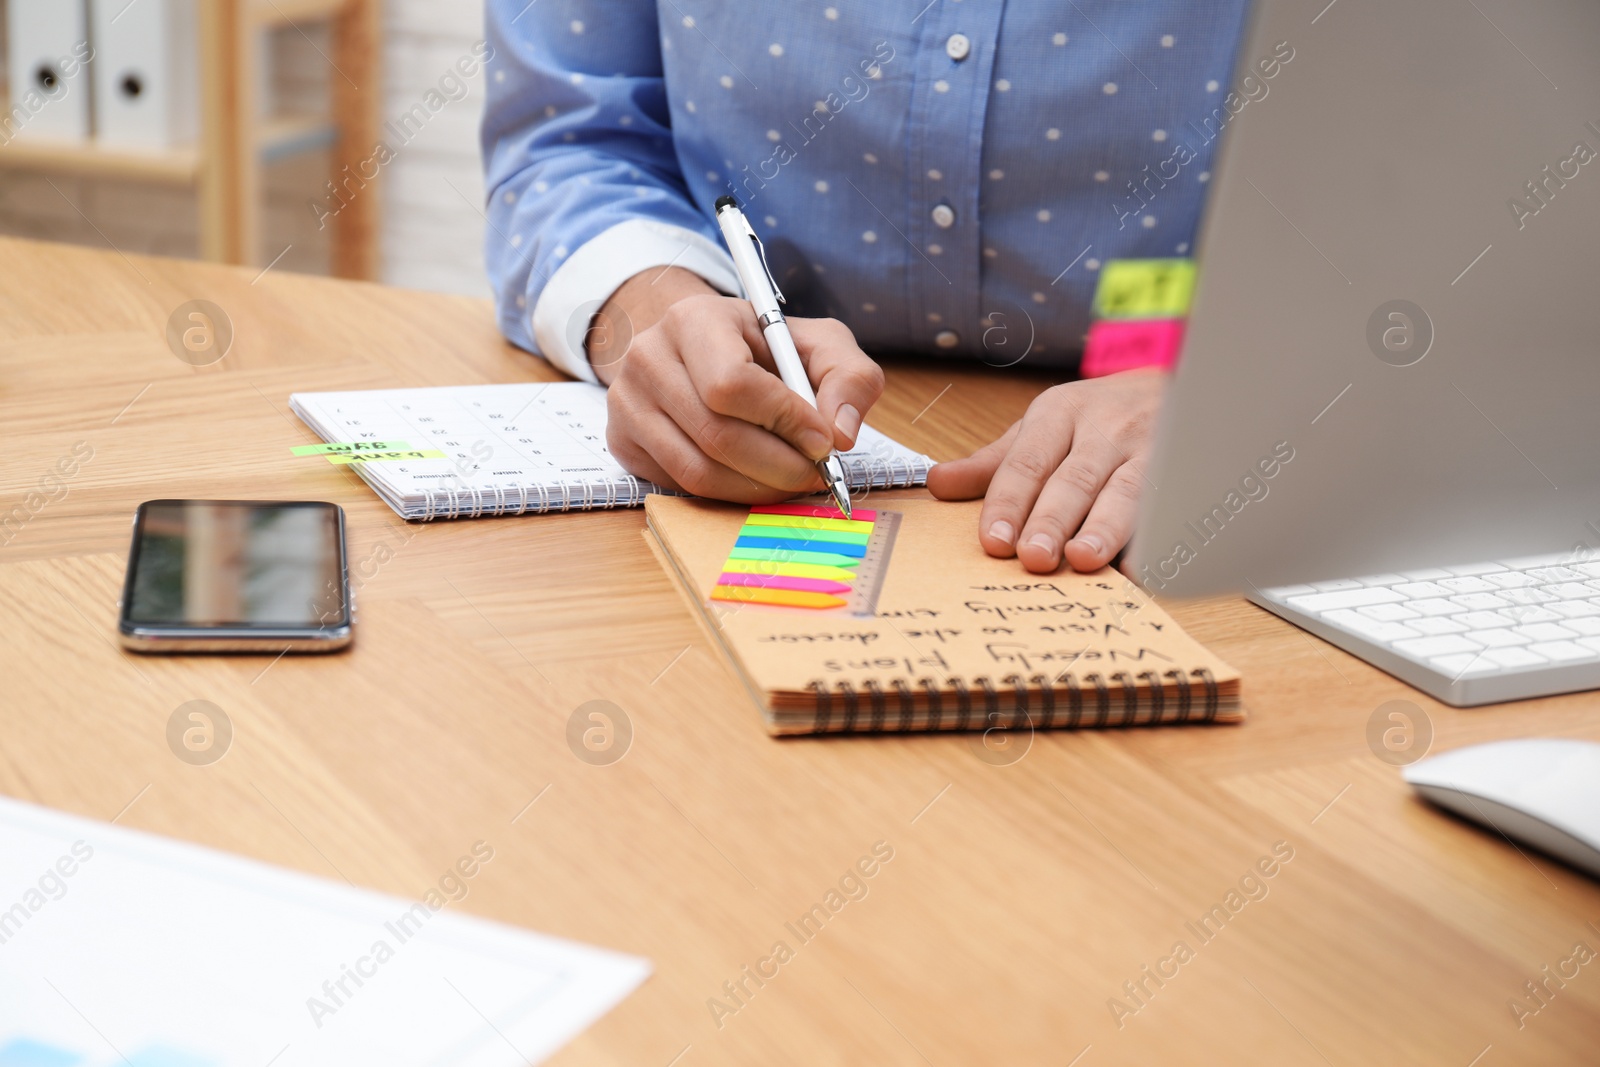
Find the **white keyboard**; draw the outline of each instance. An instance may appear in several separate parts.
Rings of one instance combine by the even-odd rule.
[[[1563,554],[1336,580],[1267,589],[1254,601],[1449,703],[1467,705],[1600,687],[1600,562],[1577,561]]]

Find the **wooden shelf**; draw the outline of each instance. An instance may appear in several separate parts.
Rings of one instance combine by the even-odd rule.
[[[200,157],[198,148],[192,147],[162,151],[146,151],[107,147],[91,142],[69,142],[27,139],[24,135],[0,147],[0,169],[53,172],[80,176],[124,178],[188,185],[193,184],[199,175]]]
[[[300,154],[326,149],[338,144],[340,133],[338,126],[330,120],[316,116],[285,116],[266,120],[258,129],[257,145],[260,161],[265,165]]]
[[[0,148],[0,170],[15,170],[149,181],[192,186],[200,172],[200,153],[197,145],[165,150],[140,150],[102,146],[96,143],[17,139]],[[257,147],[262,164],[271,164],[296,155],[328,148],[339,142],[339,128],[329,120],[313,116],[287,116],[265,120],[258,129]]]
[[[252,20],[259,26],[270,28],[296,24],[329,20],[343,13],[349,0],[253,0],[249,9]]]

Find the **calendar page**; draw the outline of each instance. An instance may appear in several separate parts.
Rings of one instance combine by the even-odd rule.
[[[606,446],[606,390],[590,383],[562,382],[297,394],[290,398],[291,407],[325,442],[347,444],[382,443],[382,449],[368,453],[356,448],[344,458],[396,512],[409,519],[454,518],[539,511],[636,506],[649,494],[670,491],[631,475],[612,457]],[[931,460],[864,426],[855,450],[841,455],[852,490],[923,485]]]

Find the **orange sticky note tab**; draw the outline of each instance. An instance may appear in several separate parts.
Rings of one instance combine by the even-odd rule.
[[[1096,377],[1142,367],[1170,367],[1175,365],[1182,346],[1186,323],[1184,319],[1151,319],[1147,320],[1103,320],[1092,323],[1080,369],[1082,377]]]
[[[839,597],[823,593],[793,590],[719,585],[712,590],[711,599],[725,601],[764,604],[788,607],[826,609],[845,606],[848,601]]]

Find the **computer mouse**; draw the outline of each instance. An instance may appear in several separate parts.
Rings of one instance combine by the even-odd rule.
[[[1468,746],[1421,760],[1404,769],[1403,776],[1424,799],[1515,841],[1548,854],[1600,879],[1600,743],[1563,739],[1516,739]]]

